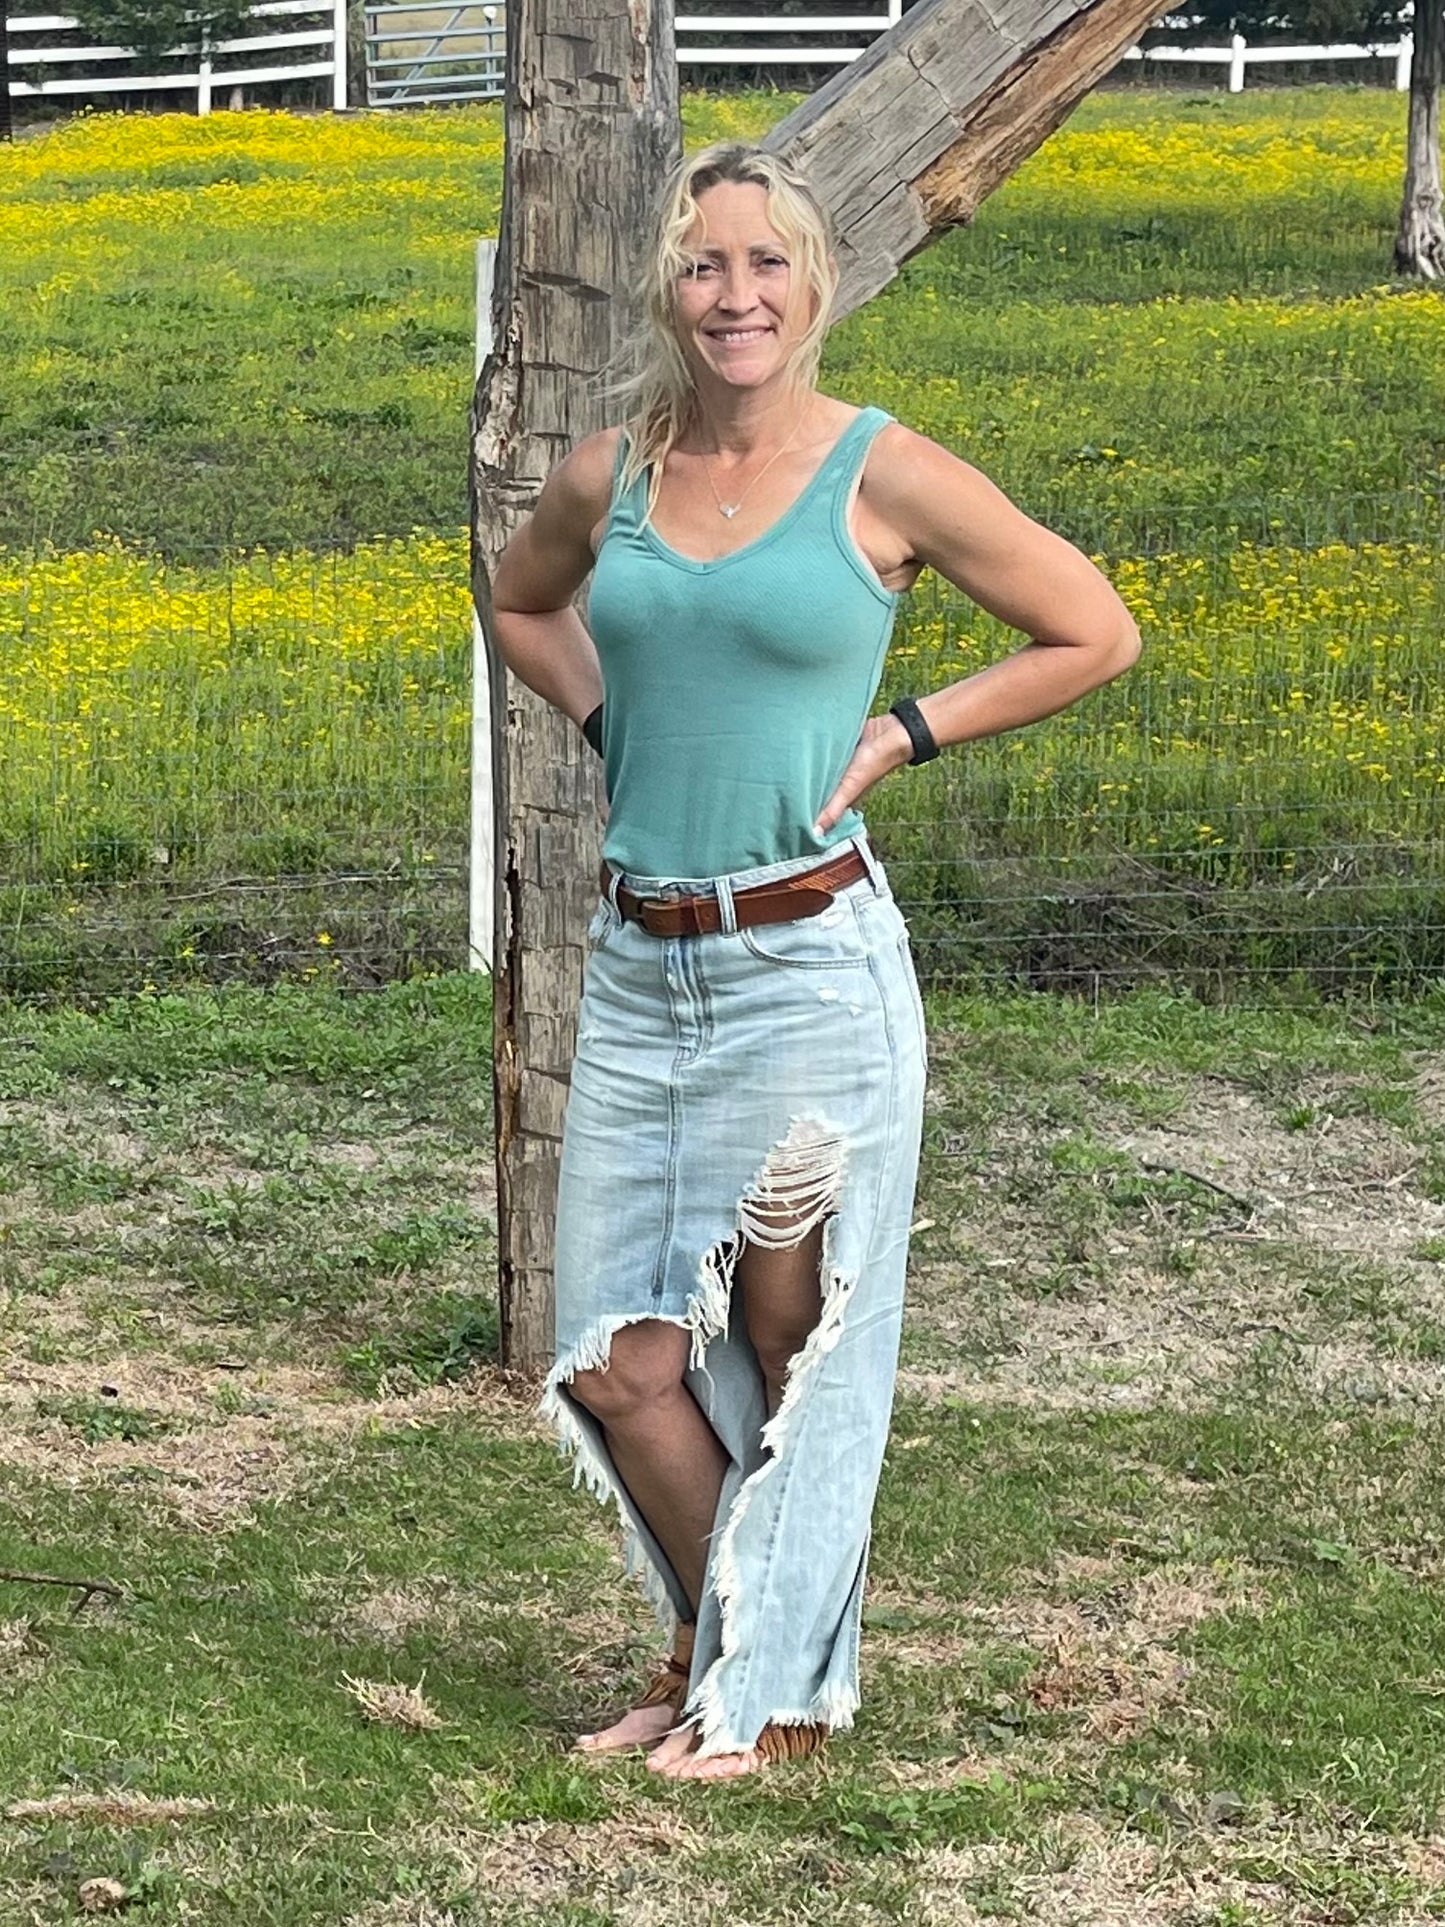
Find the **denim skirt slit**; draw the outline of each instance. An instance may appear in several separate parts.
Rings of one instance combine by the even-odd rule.
[[[614,1470],[602,1426],[568,1390],[576,1372],[606,1367],[616,1332],[643,1319],[664,1319],[691,1334],[687,1382],[728,1457],[708,1557],[683,1724],[698,1726],[702,1754],[747,1750],[766,1723],[850,1726],[859,1701],[858,1646],[871,1517],[890,1419],[922,1120],[926,1051],[923,1013],[904,923],[879,860],[862,832],[851,840],[867,866],[819,915],[737,929],[733,892],[810,868],[815,856],[704,879],[625,877],[642,894],[715,893],[723,927],[715,933],[663,939],[619,915],[611,888],[593,917],[564,1128],[555,1243],[556,1355],[543,1402],[582,1483],[619,1506],[628,1557],[668,1632],[693,1610],[669,1562]],[[821,1318],[789,1365],[779,1408],[770,1418],[733,1271],[746,1242],[783,1249],[822,1227]]]

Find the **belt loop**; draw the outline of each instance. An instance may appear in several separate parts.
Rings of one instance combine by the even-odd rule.
[[[872,849],[866,833],[858,832],[850,840],[865,864],[875,897],[883,895],[887,887],[886,880],[881,863]]]
[[[729,936],[737,933],[738,927],[732,885],[728,876],[718,876],[714,881],[720,919],[720,933]]]
[[[622,878],[622,872],[610,863],[606,863],[606,871],[608,880],[605,893],[613,911],[621,921],[621,912],[617,902],[617,891]]]

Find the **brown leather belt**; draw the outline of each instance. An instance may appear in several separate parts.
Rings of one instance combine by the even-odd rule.
[[[737,926],[746,927],[813,916],[831,905],[834,892],[867,875],[868,867],[855,845],[850,845],[844,853],[796,874],[733,892]],[[674,897],[642,897],[621,882],[617,884],[615,902],[624,919],[639,921],[652,934],[669,937],[719,932],[722,926],[719,900],[713,893]],[[604,861],[600,878],[603,894],[610,894],[614,870]]]

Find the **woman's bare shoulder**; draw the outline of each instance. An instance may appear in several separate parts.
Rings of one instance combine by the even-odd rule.
[[[870,445],[870,463],[876,456],[880,470],[907,473],[920,462],[950,455],[942,446],[891,415],[880,429]]]
[[[879,430],[870,447],[866,467],[865,488],[882,512],[940,506],[945,500],[950,506],[976,506],[998,499],[998,490],[982,472],[939,443],[892,418]]]
[[[572,535],[585,544],[592,526],[606,515],[610,502],[613,470],[621,430],[610,427],[582,438],[550,472],[536,504],[535,517],[540,531],[556,536]]]
[[[573,497],[589,506],[606,507],[610,496],[614,469],[623,430],[615,425],[581,438],[554,472],[553,479],[562,484]]]

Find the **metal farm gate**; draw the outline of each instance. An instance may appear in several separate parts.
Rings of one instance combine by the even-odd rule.
[[[498,99],[503,96],[505,28],[502,5],[468,3],[441,6],[421,4],[368,4],[365,9],[366,100],[370,107],[412,106],[436,103]]]

